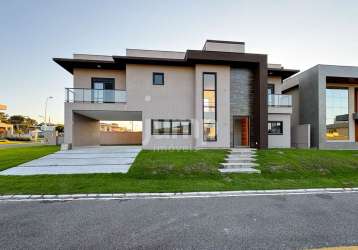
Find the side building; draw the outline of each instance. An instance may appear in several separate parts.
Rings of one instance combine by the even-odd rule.
[[[350,66],[324,65],[317,65],[290,78],[284,80],[282,87],[282,93],[291,95],[293,100],[293,113],[291,120],[293,129],[303,125],[310,125],[310,147],[325,149],[358,149],[358,67]]]

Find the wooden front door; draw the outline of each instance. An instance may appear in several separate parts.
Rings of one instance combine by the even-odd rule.
[[[238,117],[233,119],[233,146],[236,147],[248,147],[249,145],[249,129],[250,131],[249,117],[245,117],[247,116],[243,117]]]

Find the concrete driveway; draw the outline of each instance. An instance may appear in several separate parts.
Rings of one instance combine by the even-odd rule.
[[[94,147],[84,147],[74,148],[73,150],[65,151],[60,151],[46,156],[0,172],[0,175],[30,175],[53,174],[76,174],[99,173],[127,173],[132,163],[134,162],[135,158],[142,148],[138,146],[96,146]]]

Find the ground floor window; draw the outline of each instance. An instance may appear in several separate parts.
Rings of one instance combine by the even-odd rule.
[[[157,119],[159,120],[152,120],[151,128],[152,135],[191,135],[191,121],[189,120],[177,120],[171,119],[167,120],[161,119]]]
[[[349,140],[349,112],[348,107],[349,97],[348,88],[327,88],[326,91],[326,139],[330,141],[339,140]]]
[[[281,121],[269,121],[268,124],[268,134],[275,135],[282,135],[283,133],[283,122]]]

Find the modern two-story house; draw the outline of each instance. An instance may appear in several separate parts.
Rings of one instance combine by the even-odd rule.
[[[246,53],[244,42],[207,40],[202,50],[189,50],[185,52],[127,49],[125,56],[111,56],[76,54],[71,59],[55,58],[53,60],[73,75],[73,88],[66,89],[65,113],[65,143],[75,146],[109,144],[126,144],[137,143],[148,149],[163,148],[214,148],[247,147],[263,148],[272,147],[290,147],[290,126],[292,109],[291,96],[281,94],[281,85],[283,80],[298,72],[297,70],[285,69],[279,65],[270,65],[267,61],[267,55]],[[142,132],[140,137],[114,136],[106,137],[100,130],[100,121],[140,121],[142,125]]]

